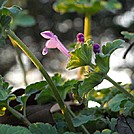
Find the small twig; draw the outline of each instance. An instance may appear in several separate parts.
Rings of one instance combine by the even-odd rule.
[[[127,49],[123,56],[123,59],[127,58],[126,57],[126,56],[131,49],[134,45],[134,41]]]

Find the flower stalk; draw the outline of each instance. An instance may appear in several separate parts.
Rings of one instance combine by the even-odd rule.
[[[105,79],[108,80],[110,82],[116,87],[123,93],[128,97],[134,101],[134,96],[132,95],[121,86],[112,79],[107,75],[106,74]]]
[[[71,117],[68,111],[68,109],[64,103],[64,102],[61,97],[56,87],[48,74],[41,63],[40,62],[29,49],[15,34],[14,32],[9,29],[10,30],[6,30],[6,32],[10,39],[14,41],[17,46],[22,49],[22,51],[26,54],[36,67],[42,74],[48,83],[51,89],[54,94],[55,98],[59,105],[61,109],[62,113],[64,116],[67,123],[68,127],[70,131],[75,132],[75,129],[72,122]]]
[[[8,111],[10,111],[14,116],[20,120],[27,126],[29,126],[31,124],[29,120],[24,116],[20,113],[8,105],[6,107]]]

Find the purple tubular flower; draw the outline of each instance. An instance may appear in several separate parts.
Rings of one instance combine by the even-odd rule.
[[[82,33],[78,33],[77,36],[77,42],[80,43],[84,43],[84,34]]]
[[[48,52],[48,48],[56,48],[60,50],[65,56],[70,57],[71,56],[69,52],[65,47],[59,40],[57,36],[55,35],[50,31],[43,31],[45,32],[41,32],[41,34],[45,39],[49,39],[46,43],[44,48],[42,52],[43,55],[46,55]]]
[[[95,54],[98,53],[100,53],[100,45],[96,43],[97,44],[93,44],[93,50]]]

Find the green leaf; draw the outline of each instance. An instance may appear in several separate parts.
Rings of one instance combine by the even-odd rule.
[[[72,132],[66,132],[63,134],[81,134],[83,133],[78,133],[74,132],[76,133]]]
[[[29,95],[21,95],[23,96],[19,96],[17,99],[17,101],[21,103],[22,104],[26,103],[27,99],[28,99]]]
[[[72,12],[76,12],[84,14],[87,13],[90,15],[92,15],[98,12],[104,8],[108,10],[109,11],[114,12],[119,9],[121,8],[121,4],[116,0],[103,1],[99,0],[76,0],[78,1],[74,0],[57,0],[54,4],[53,6],[54,10],[61,13]]]
[[[84,97],[84,95],[88,93],[90,91],[96,86],[102,82],[104,78],[102,78],[104,77],[100,75],[102,74],[96,73],[90,73],[87,79],[86,77],[84,80],[80,85],[78,91],[80,96],[83,97]]]
[[[25,90],[26,94],[30,95],[35,93],[39,91],[42,91],[45,87],[47,84],[47,82],[45,81],[41,81],[39,82],[38,82],[28,85]]]
[[[105,43],[107,44],[102,46],[102,51],[105,55],[108,54],[112,54],[116,49],[121,48],[122,48],[121,45],[123,42],[124,44],[124,40],[119,39],[115,40],[112,42]]]
[[[10,13],[15,14],[19,13],[22,9],[18,6],[14,5],[13,6],[8,8],[6,6],[6,8]]]
[[[67,65],[67,69],[71,70],[72,69],[83,66],[90,65],[91,64],[92,52],[92,46],[87,44],[85,44],[81,46],[82,47],[75,50],[76,51],[71,52],[71,57]]]
[[[121,9],[122,6],[121,3],[116,0],[109,0],[106,2],[107,1],[102,1],[102,5],[103,5],[106,10],[107,8],[107,10],[112,12],[115,13],[115,11]]]
[[[134,111],[134,103],[130,101],[127,101],[124,105],[124,110],[123,114],[126,116],[131,115],[132,111]]]
[[[74,86],[77,82],[77,80],[69,80],[63,83],[63,81],[59,79],[59,83],[55,81],[54,81],[57,88],[59,92],[61,97],[62,97],[63,101],[66,97],[68,92],[72,92],[71,91],[74,87]],[[36,99],[39,104],[43,104],[48,103],[56,100],[55,99],[55,98],[52,91],[51,90],[49,86],[46,86],[46,89],[42,90],[41,93],[39,93],[36,97]]]
[[[112,131],[115,131],[116,130],[117,120],[116,118],[111,118],[111,120],[108,119],[108,123],[109,127]]]
[[[40,123],[35,123],[31,125],[30,124],[29,128],[31,132],[31,133],[40,134],[58,134],[58,133],[55,127],[54,127],[47,123],[46,124]]]
[[[91,1],[85,0],[76,0],[78,1],[74,0],[57,0],[54,4],[53,6],[54,10],[61,13],[72,12],[76,12],[86,14],[84,13],[89,13],[90,15],[93,14],[97,13],[99,11],[103,8],[100,1],[98,0],[89,0]]]
[[[17,27],[17,26],[28,27],[35,25],[36,22],[34,18],[30,15],[28,13],[25,9],[24,11],[22,11],[18,13],[13,16],[13,22],[11,26],[13,29]]]
[[[16,98],[16,96],[15,95],[11,93],[12,87],[9,87],[9,84],[6,82],[4,82],[2,76],[0,76],[0,116],[3,116],[5,113],[6,108],[5,108],[7,105],[11,100],[15,100]]]
[[[115,112],[119,111],[121,107],[120,106],[122,101],[127,100],[127,98],[123,95],[125,94],[118,94],[116,95],[108,102],[108,106],[111,110]]]
[[[125,31],[122,31],[121,34],[125,36],[123,37],[130,40],[134,39],[134,33],[129,32]]]
[[[111,134],[112,132],[112,131],[108,129],[103,129],[105,130],[102,130],[101,134]]]
[[[0,134],[32,134],[27,128],[19,126],[14,126],[2,124],[0,124]]]
[[[87,123],[89,121],[97,120],[98,118],[94,116],[96,115],[78,115],[80,116],[75,116],[77,117],[73,118],[73,123],[74,127],[78,127],[82,125],[83,124]]]
[[[36,96],[35,100],[37,100],[38,104],[43,104],[51,102],[55,100],[53,94],[53,93],[50,88],[43,90],[38,94]]]
[[[6,82],[4,82],[2,77],[0,75],[0,103],[1,101],[0,106],[4,106],[2,105],[7,103],[7,101],[15,99],[15,95],[13,94],[11,94],[12,87],[9,87],[9,84]]]
[[[97,67],[96,65],[95,71],[100,73],[104,75],[108,73],[110,66],[109,68],[109,63],[110,55],[109,54],[105,55],[104,55],[100,53],[101,54],[96,54],[96,59],[95,60]]]

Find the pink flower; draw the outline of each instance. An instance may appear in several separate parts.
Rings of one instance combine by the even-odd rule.
[[[48,52],[48,48],[55,48],[59,49],[62,53],[68,57],[70,57],[71,56],[69,52],[65,47],[60,41],[56,35],[55,35],[50,31],[43,31],[45,32],[41,32],[41,34],[45,39],[49,39],[46,43],[44,48],[42,52],[43,55],[46,55]]]

